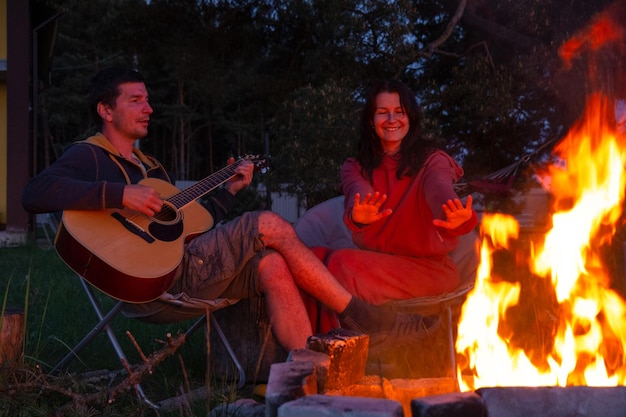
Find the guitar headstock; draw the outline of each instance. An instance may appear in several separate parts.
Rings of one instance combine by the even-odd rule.
[[[268,173],[269,169],[269,163],[268,163],[266,158],[262,157],[259,155],[247,155],[242,157],[238,160],[243,161],[249,161],[253,162],[256,171],[258,171],[262,174]]]

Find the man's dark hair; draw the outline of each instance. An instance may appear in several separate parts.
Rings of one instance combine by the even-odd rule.
[[[88,96],[88,104],[91,116],[98,129],[101,130],[103,121],[98,113],[97,106],[101,101],[114,109],[116,100],[120,93],[118,86],[125,83],[145,83],[143,76],[136,70],[117,67],[110,67],[100,71],[92,78]]]

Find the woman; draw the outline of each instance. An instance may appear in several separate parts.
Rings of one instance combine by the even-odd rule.
[[[345,197],[344,221],[352,232],[353,240],[358,249],[341,249],[330,253],[325,261],[333,275],[354,295],[373,304],[438,294],[452,290],[460,284],[459,274],[449,255],[456,247],[458,236],[471,232],[478,223],[470,195],[464,207],[454,190],[453,184],[463,176],[463,170],[451,157],[423,138],[421,130],[420,111],[414,95],[406,85],[398,81],[384,81],[375,84],[369,91],[362,115],[360,139],[357,158],[347,158],[341,169],[341,187]]]

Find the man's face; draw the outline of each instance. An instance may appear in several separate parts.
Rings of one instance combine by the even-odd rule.
[[[153,110],[148,101],[148,95],[146,87],[144,83],[125,83],[118,86],[120,94],[116,100],[115,108],[110,109],[110,127],[117,133],[133,141],[144,137],[147,135],[150,116]]]

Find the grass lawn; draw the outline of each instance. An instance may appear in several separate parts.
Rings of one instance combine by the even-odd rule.
[[[30,245],[16,248],[0,248],[0,290],[2,294],[2,313],[8,309],[22,309],[26,319],[23,363],[0,366],[0,417],[29,416],[134,416],[185,417],[206,416],[208,410],[218,404],[234,401],[239,396],[252,396],[245,392],[237,392],[235,381],[220,379],[216,372],[211,373],[209,399],[183,405],[171,411],[156,411],[139,401],[132,390],[117,397],[114,403],[108,404],[105,397],[81,405],[71,397],[74,392],[84,395],[100,392],[107,386],[116,387],[124,376],[113,379],[86,379],[85,372],[108,370],[117,371],[122,368],[106,335],[101,334],[85,348],[71,364],[68,370],[55,378],[46,374],[91,330],[98,320],[76,275],[63,263],[54,250],[43,246]],[[150,400],[157,402],[197,388],[205,387],[205,376],[207,367],[205,338],[201,329],[175,354],[156,367],[152,374],[140,382]],[[192,322],[169,325],[153,325],[119,315],[111,324],[132,366],[142,364],[142,359],[125,333],[130,332],[147,356],[163,347],[156,339],[164,339],[167,333],[174,335],[184,332]],[[612,279],[613,288],[623,296],[626,292],[626,281],[624,271],[624,249],[621,238],[602,252]],[[224,312],[242,318],[234,322],[238,327],[259,325],[245,312],[235,314],[237,305]],[[96,291],[105,309],[113,305],[114,301]],[[446,354],[446,349],[434,349],[436,354]],[[67,407],[63,414],[54,414],[61,407]]]
[[[66,266],[53,249],[33,245],[16,248],[0,248],[0,289],[3,295],[3,312],[9,309],[22,309],[25,315],[24,365],[6,365],[0,369],[0,417],[6,416],[55,415],[52,411],[69,401],[68,395],[41,393],[41,389],[18,389],[16,393],[4,388],[17,382],[30,384],[22,387],[36,386],[44,381],[39,377],[48,373],[94,326],[98,320],[76,275]],[[154,369],[153,374],[142,380],[142,385],[151,400],[158,401],[204,385],[207,364],[205,338],[201,329],[175,354]],[[174,335],[184,332],[192,322],[187,322],[171,325],[152,325],[119,315],[111,324],[132,366],[142,363],[141,357],[125,333],[129,330],[146,356],[162,348],[157,339],[164,339],[167,333]],[[89,390],[81,378],[70,378],[69,375],[102,370],[118,370],[122,368],[106,335],[100,334],[74,360],[67,371],[59,375],[58,384],[81,393],[81,389]],[[167,413],[153,411],[137,401],[136,395],[132,391],[118,398],[112,406],[105,403],[92,405],[97,414],[84,410],[69,409],[64,415],[90,415],[107,416],[152,415],[167,416]],[[221,393],[210,401],[222,402],[235,394],[234,382],[213,380],[211,392]],[[208,406],[203,401],[197,405],[177,410],[170,415],[183,416],[206,415]],[[114,305],[114,301],[98,293],[104,308]],[[96,386],[119,383],[119,378],[112,382],[106,379],[95,382]],[[53,384],[58,378],[47,378],[47,383]]]

